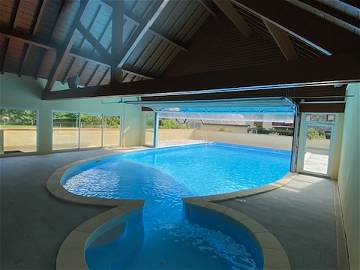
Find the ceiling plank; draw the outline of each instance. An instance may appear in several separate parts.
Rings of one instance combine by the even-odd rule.
[[[104,80],[106,77],[106,76],[110,70],[110,68],[109,66],[103,74],[98,83],[98,85],[101,85]]]
[[[263,21],[264,23],[269,32],[278,46],[286,60],[289,61],[296,60],[297,58],[298,57],[293,44],[289,36],[285,31],[268,21],[264,20]]]
[[[227,17],[235,26],[245,37],[249,37],[251,35],[252,31],[248,24],[245,20],[243,16],[239,13],[233,5],[230,0],[213,0],[214,2],[218,7]]]
[[[52,69],[51,70],[47,83],[45,87],[45,91],[50,91],[54,84],[59,74],[63,67],[65,60],[69,53],[74,41],[74,35],[75,31],[80,23],[80,20],[85,9],[89,1],[90,0],[81,0],[80,5],[70,29],[62,47],[58,51],[55,62]]]
[[[134,34],[130,40],[129,43],[123,51],[122,57],[118,63],[118,66],[122,67],[125,63],[128,58],[142,39],[146,33],[154,23],[160,15],[170,1],[171,0],[163,0],[160,5],[155,10],[155,11],[152,16],[148,18],[141,21]],[[155,1],[154,4],[157,5],[158,1]]]
[[[294,88],[342,84],[360,81],[360,55],[344,55],[340,56],[325,57],[304,61],[293,61],[280,64],[269,64],[233,69],[208,72],[176,77],[158,79],[116,84],[82,88],[75,91],[69,90],[61,91],[45,94],[42,98],[47,99],[82,98],[87,97],[112,96],[134,96],[181,94],[189,94],[240,91],[243,90],[253,90],[287,88]]]
[[[355,34],[325,20],[292,4],[288,1],[274,1],[252,0],[231,0],[233,4],[275,25],[285,31],[290,35],[298,39],[325,55],[329,55],[339,53],[350,53],[360,47],[360,37]]]
[[[31,36],[13,32],[14,33],[7,31],[9,30],[0,29],[0,35],[20,41],[25,43],[28,44],[49,50],[56,51],[60,50],[56,45],[56,44],[40,40],[36,38]],[[99,64],[110,67],[111,62],[107,62],[101,59],[97,59],[95,58],[91,55],[86,55],[80,51],[76,49],[71,49],[71,50],[68,55],[72,57],[78,58],[82,58],[83,60],[97,64]],[[150,75],[144,74],[130,70],[129,68],[122,68],[124,72],[133,74],[140,77],[148,79],[154,79],[154,77]]]
[[[112,11],[112,29],[111,52],[111,82],[116,82],[123,80],[117,76],[118,66],[118,62],[121,57],[123,49],[123,43],[124,21],[124,4],[123,0],[118,1],[114,1],[112,4],[113,13]]]
[[[100,66],[99,64],[98,64],[93,71],[85,84],[85,86],[88,86],[91,81],[98,70]]]
[[[40,21],[43,15],[45,9],[46,3],[47,5],[47,0],[43,0],[39,5],[37,12],[35,16],[35,21],[31,32],[32,36],[34,36],[38,30],[40,23]],[[23,72],[25,65],[26,62],[29,56],[32,45],[30,44],[26,44],[25,47],[24,53],[22,58],[20,66],[18,71],[18,75],[21,76]]]
[[[8,29],[12,29],[16,28],[16,20],[18,16],[20,1],[21,0],[16,0],[14,3],[13,8],[10,19],[8,27]],[[8,39],[4,47],[4,52],[0,60],[0,72],[3,73],[4,73],[6,58],[9,45],[10,41],[10,39]]]

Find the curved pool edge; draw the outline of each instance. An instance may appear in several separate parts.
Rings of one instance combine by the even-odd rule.
[[[135,148],[118,151],[119,152],[95,156],[90,158],[76,161],[59,168],[47,180],[46,187],[50,194],[63,201],[78,204],[98,206],[107,206],[112,208],[82,223],[67,236],[61,245],[57,255],[56,264],[56,269],[66,270],[67,269],[76,269],[83,270],[88,269],[85,257],[85,251],[87,243],[95,231],[115,218],[120,218],[126,214],[137,209],[142,209],[145,200],[115,199],[111,199],[88,197],[77,195],[66,190],[61,183],[62,178],[67,170],[87,162],[96,161],[114,155],[124,154],[129,152],[149,150],[145,148]],[[285,186],[298,174],[294,173],[289,173],[277,181],[267,185],[257,188],[235,192],[206,196],[188,197],[183,199],[184,203],[202,205],[202,207],[218,212],[235,220],[254,234],[263,252],[264,260],[264,269],[291,269],[289,261],[285,251],[278,240],[264,227],[254,220],[238,211],[233,210],[227,207],[214,203],[226,200],[250,196],[270,191]]]
[[[91,239],[96,237],[95,234],[102,233],[98,231],[107,231],[111,223],[118,225],[122,224],[124,217],[131,212],[142,209],[143,204],[140,200],[127,205],[119,205],[116,207],[102,213],[82,223],[71,232],[62,243],[57,254],[56,263],[56,269],[66,270],[73,269],[83,270],[88,269],[85,256],[85,250],[90,244]]]
[[[251,196],[271,191],[282,187],[286,185],[296,177],[297,173],[295,173],[289,172],[288,174],[276,181],[272,183],[256,188],[221,194],[205,196],[188,197],[183,199],[200,199],[211,202],[219,202],[227,200],[245,197]]]
[[[258,243],[261,249],[263,258],[263,269],[267,270],[272,269],[291,269],[289,259],[283,247],[277,238],[258,222],[246,215],[238,211],[222,205],[199,198],[185,198],[183,200],[185,204],[202,208],[212,211],[229,218],[235,221],[244,227],[253,235],[255,239]]]

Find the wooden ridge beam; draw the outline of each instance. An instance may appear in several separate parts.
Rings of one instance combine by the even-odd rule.
[[[78,10],[76,14],[68,34],[63,44],[63,45],[58,52],[56,56],[56,59],[52,69],[51,69],[49,77],[47,83],[45,87],[45,92],[50,91],[54,84],[59,74],[63,67],[64,62],[70,51],[74,41],[74,35],[75,31],[79,25],[80,24],[80,20],[82,16],[89,1],[90,0],[81,0],[79,9]]]
[[[45,94],[42,98],[49,99],[78,98],[108,96],[145,96],[187,94],[192,94],[239,91],[248,90],[265,90],[287,88],[294,88],[318,86],[343,84],[360,81],[360,55],[347,55],[328,57],[322,57],[306,61],[295,61],[279,64],[270,64],[233,69],[201,73],[177,77],[166,78],[100,86],[88,87],[75,90],[77,91],[68,90]]]
[[[313,14],[294,5],[287,1],[273,0],[275,1],[251,0],[230,0],[234,5],[251,13],[275,25],[291,35],[305,43],[323,54],[328,55],[340,53],[348,53],[354,51],[360,47],[360,37],[353,33],[344,29],[337,25],[324,20],[320,17]]]

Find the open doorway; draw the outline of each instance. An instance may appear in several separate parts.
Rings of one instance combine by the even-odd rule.
[[[335,133],[336,121],[336,114],[321,114],[307,113],[303,115],[301,129],[299,151],[299,171],[324,176],[330,176],[330,171],[332,158],[334,151],[336,135]]]

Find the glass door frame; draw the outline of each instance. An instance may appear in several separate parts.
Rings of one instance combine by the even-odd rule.
[[[297,164],[298,172],[319,176],[331,177],[331,169],[333,165],[334,155],[336,149],[335,149],[337,134],[336,135],[338,120],[338,115],[335,113],[303,113],[301,119],[300,131],[298,159]],[[313,126],[318,127],[324,126],[329,127],[331,131],[330,144],[329,143],[328,161],[327,171],[325,174],[304,170],[304,166],[306,150],[307,134],[308,128]],[[306,116],[312,114],[333,114],[335,117],[334,121],[306,121]]]

